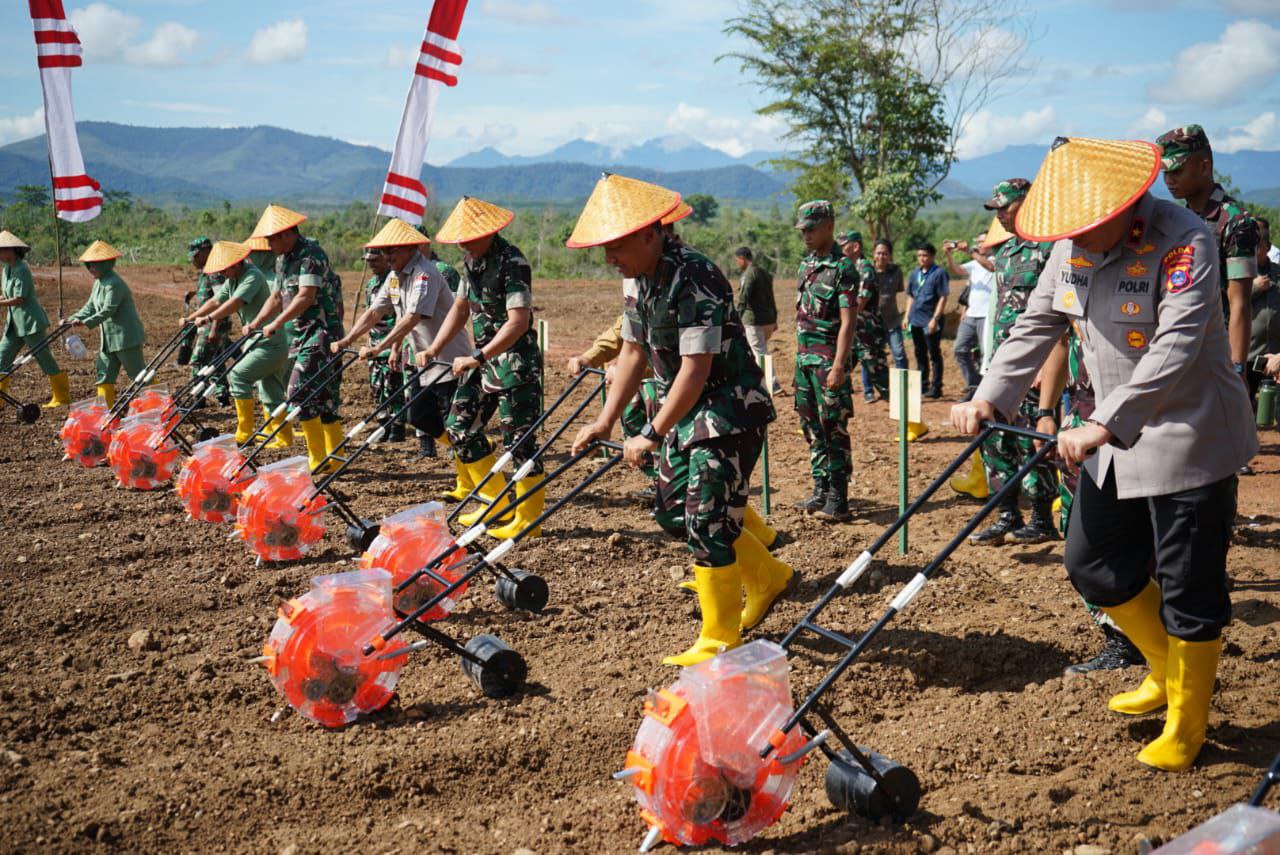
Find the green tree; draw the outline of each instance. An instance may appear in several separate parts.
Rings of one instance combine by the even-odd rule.
[[[718,216],[720,207],[719,202],[712,196],[705,194],[691,194],[685,201],[692,207],[691,221],[700,225],[707,225]]]
[[[48,207],[50,203],[49,188],[42,185],[18,185],[14,191],[14,204],[25,205],[36,208],[43,207]]]

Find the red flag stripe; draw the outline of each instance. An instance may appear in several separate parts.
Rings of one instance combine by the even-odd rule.
[[[420,216],[425,213],[425,206],[384,192],[381,198],[382,204],[389,207],[405,211]]]
[[[65,14],[61,0],[29,0],[29,8],[32,19],[65,19]]]
[[[386,179],[386,183],[390,184],[419,193],[426,196],[426,189],[424,184],[418,180],[392,172],[388,172]]]
[[[435,68],[419,63],[416,68],[415,73],[416,75],[441,82],[448,86],[452,87],[458,85],[458,80],[456,76],[449,75]]]
[[[56,177],[53,180],[53,185],[55,189],[68,189],[82,187],[90,187],[96,190],[100,188],[100,184],[87,175]]]
[[[83,65],[82,58],[78,55],[56,54],[38,57],[38,68],[45,68],[74,67],[79,67]]]
[[[92,196],[78,199],[64,200],[57,200],[55,203],[57,211],[83,211],[102,207],[102,196]]]
[[[462,62],[464,58],[459,54],[438,46],[428,41],[424,41],[421,49],[422,53],[440,60],[458,67]]]
[[[38,45],[49,44],[80,44],[77,34],[72,30],[39,30],[34,33],[35,41]]]
[[[460,28],[467,4],[467,0],[435,0],[428,24],[428,30],[451,40],[456,39]]]

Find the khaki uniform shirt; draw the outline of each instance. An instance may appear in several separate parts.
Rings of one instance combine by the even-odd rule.
[[[373,297],[369,310],[384,316],[393,312],[397,322],[409,314],[419,315],[420,319],[409,334],[414,352],[421,353],[427,350],[436,338],[454,302],[454,295],[450,290],[444,276],[435,263],[418,252],[402,272],[391,272]],[[468,355],[470,351],[466,335],[458,334],[442,348],[437,358],[443,362]]]
[[[1057,242],[1025,311],[997,353],[974,398],[991,401],[1000,413],[1014,414],[1052,348],[1071,325],[1081,339],[1085,364],[1096,391],[1097,406],[1092,419],[1108,428],[1115,439],[1085,463],[1086,472],[1100,485],[1113,468],[1119,499],[1156,496],[1197,488],[1231,476],[1258,451],[1258,443],[1245,387],[1233,370],[1222,312],[1217,246],[1211,233],[1193,212],[1147,194],[1139,201],[1133,229],[1122,244],[1102,255],[1085,253],[1068,240]]]

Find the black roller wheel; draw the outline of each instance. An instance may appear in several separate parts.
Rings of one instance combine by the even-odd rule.
[[[908,819],[917,809],[921,793],[920,781],[911,770],[883,756],[861,749],[880,775],[881,780],[877,782],[848,751],[841,751],[828,767],[825,779],[825,787],[828,798],[833,806],[876,822],[887,816],[900,823]]]
[[[346,529],[346,537],[351,546],[362,553],[367,551],[380,532],[380,526],[369,520],[361,519],[359,524],[348,525]]]
[[[549,599],[549,589],[547,583],[541,577],[529,572],[518,569],[511,571],[511,577],[499,576],[495,583],[495,594],[500,603],[510,609],[539,613],[545,608]]]
[[[471,639],[465,646],[466,650],[481,661],[474,662],[466,658],[461,658],[461,665],[465,674],[488,698],[504,698],[515,694],[523,685],[527,676],[527,666],[522,657],[503,641],[495,636],[486,634]]]
[[[197,438],[197,442],[205,442],[214,439],[220,435],[217,429],[210,427],[204,427],[199,432]]]
[[[41,413],[41,407],[37,404],[32,403],[22,404],[18,411],[18,418],[21,423],[30,425],[35,423],[39,420]]]

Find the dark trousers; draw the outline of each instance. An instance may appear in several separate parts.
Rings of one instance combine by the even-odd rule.
[[[921,391],[931,390],[940,394],[942,389],[943,367],[943,359],[941,347],[942,335],[941,325],[936,333],[928,333],[926,328],[911,325],[911,332],[917,366],[921,374]]]
[[[1191,642],[1216,640],[1232,615],[1227,585],[1226,559],[1236,512],[1236,476],[1202,487],[1158,496],[1118,500],[1113,471],[1100,488],[1085,470],[1081,472],[1069,523],[1064,560],[1071,582],[1086,601],[1105,608],[1121,605],[1135,598],[1150,581],[1149,565],[1154,556],[1156,581],[1162,591],[1162,620],[1169,635]]]
[[[445,420],[449,412],[457,385],[456,381],[433,384],[429,389],[421,390],[415,381],[405,393],[410,396],[416,396],[408,410],[408,421],[413,427],[434,438],[438,438],[445,433]]]

